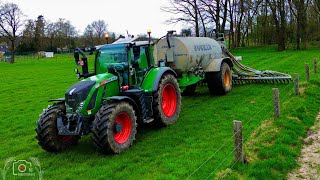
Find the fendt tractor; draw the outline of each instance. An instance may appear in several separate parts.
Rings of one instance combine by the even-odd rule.
[[[93,143],[101,153],[119,153],[129,148],[132,144],[136,134],[138,124],[147,123],[152,123],[158,126],[167,126],[175,123],[179,116],[181,104],[181,91],[183,95],[191,95],[195,92],[197,84],[201,82],[207,83],[210,94],[225,95],[231,90],[233,82],[243,82],[248,81],[265,82],[276,81],[285,82],[291,80],[290,75],[272,71],[258,71],[240,64],[226,49],[223,41],[217,41],[211,38],[199,37],[177,37],[173,31],[169,31],[166,36],[162,37],[154,45],[149,36],[149,41],[137,41],[134,37],[123,38],[111,44],[107,44],[97,47],[93,72],[88,72],[88,61],[84,52],[79,48],[74,51],[75,63],[83,68],[81,74],[77,68],[75,71],[79,79],[84,78],[67,90],[64,98],[49,100],[54,103],[42,112],[38,121],[36,130],[38,143],[44,150],[51,152],[59,152],[78,142],[81,136],[93,133]]]

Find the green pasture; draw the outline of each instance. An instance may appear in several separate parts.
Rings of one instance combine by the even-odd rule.
[[[313,69],[313,58],[320,58],[319,50],[315,49],[304,51],[292,51],[276,52],[273,47],[255,47],[253,48],[240,48],[232,53],[243,57],[242,63],[256,69],[263,70],[273,70],[291,74],[299,73],[301,84],[301,96],[294,95],[293,84],[254,84],[234,85],[231,93],[225,96],[210,96],[206,86],[199,86],[195,96],[182,98],[182,108],[179,119],[174,125],[159,129],[139,125],[138,133],[133,146],[127,151],[118,155],[103,155],[96,152],[91,140],[91,135],[83,137],[77,145],[59,154],[54,154],[46,152],[37,144],[35,128],[39,115],[49,104],[46,100],[62,97],[70,86],[78,81],[73,71],[76,67],[72,55],[57,55],[53,58],[34,58],[30,56],[17,57],[16,63],[12,64],[0,61],[0,168],[4,167],[6,159],[13,157],[17,160],[35,157],[40,161],[44,179],[193,179],[219,178],[232,179],[280,179],[285,178],[287,173],[298,165],[295,160],[299,154],[302,144],[302,138],[306,136],[308,128],[314,123],[315,117],[319,109],[320,99],[319,87],[320,83],[318,74],[311,73],[311,78],[310,82],[305,82],[305,63],[309,63]],[[234,162],[233,149],[233,120],[241,120],[243,124],[244,147],[248,163],[243,165]],[[279,88],[281,104],[281,116],[278,120],[273,118],[272,88]],[[14,179],[11,168],[5,174],[8,179]],[[93,54],[90,58],[92,67]]]

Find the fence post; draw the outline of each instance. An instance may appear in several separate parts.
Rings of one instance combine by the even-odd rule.
[[[309,81],[310,77],[310,71],[309,64],[306,64],[306,80]]]
[[[242,163],[244,162],[243,149],[242,144],[243,146],[242,133],[242,122],[240,121],[235,120],[233,121],[234,137],[234,142],[235,150],[234,148],[235,156],[235,161],[238,161]]]
[[[295,94],[298,95],[300,94],[299,87],[299,78],[298,73],[295,73],[294,76],[294,82]]]
[[[315,57],[314,62],[314,73],[317,73],[317,68],[318,70],[317,65],[317,59]]]
[[[274,104],[274,114],[276,118],[280,116],[280,103],[279,96],[279,92],[278,88],[273,88],[273,92]]]

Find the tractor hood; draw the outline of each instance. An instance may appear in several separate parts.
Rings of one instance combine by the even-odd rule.
[[[96,83],[95,81],[81,81],[75,84],[66,91],[65,96],[66,102],[71,108],[75,109],[78,105],[78,104],[86,99],[89,93],[92,88]]]
[[[118,78],[112,74],[108,73],[102,73],[104,74],[99,74],[95,76],[92,76],[81,81],[75,84],[68,89],[65,94],[65,98],[66,104],[68,108],[66,109],[70,112],[86,112],[87,110],[91,110],[95,108],[97,104],[99,104],[100,103],[103,96],[107,95],[105,86],[110,82],[116,81]],[[116,86],[113,88],[109,87],[109,90],[117,89],[119,88],[118,83],[114,83],[116,84],[111,87]]]

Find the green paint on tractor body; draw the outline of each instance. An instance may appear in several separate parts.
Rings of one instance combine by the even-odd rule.
[[[151,70],[147,73],[147,74],[143,82],[141,88],[142,86],[142,89],[146,92],[152,92],[153,90],[153,86],[156,78],[158,74],[161,69],[162,68],[155,68]]]
[[[83,108],[80,108],[78,112],[82,115],[85,116],[91,116],[96,114],[100,108],[102,103],[103,99],[106,98],[119,95],[119,90],[118,77],[113,75],[114,74],[106,73],[102,73],[104,74],[100,74],[93,76],[89,77],[81,81],[90,81],[95,82],[94,86],[92,88],[89,92],[85,100],[85,101],[79,103],[79,105]]]
[[[204,78],[203,76],[186,73],[183,73],[181,77],[179,79],[178,77],[178,82],[181,90],[183,91],[185,88],[187,86],[195,84],[205,79]]]

